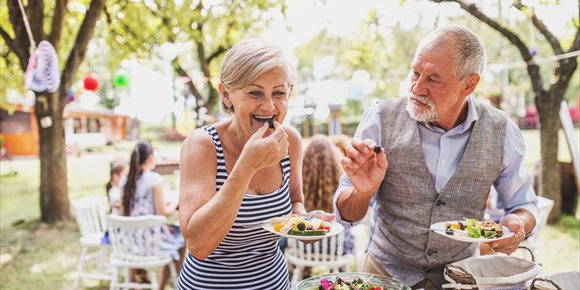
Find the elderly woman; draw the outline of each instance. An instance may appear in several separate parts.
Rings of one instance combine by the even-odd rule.
[[[180,289],[289,289],[288,272],[283,255],[278,247],[278,237],[255,224],[267,219],[291,213],[304,214],[301,174],[301,137],[295,129],[281,124],[286,116],[289,98],[293,84],[293,75],[282,50],[259,40],[247,40],[237,44],[227,52],[223,63],[219,88],[222,98],[222,106],[225,111],[232,114],[231,118],[197,130],[190,134],[182,144],[180,175],[180,224],[189,252],[180,275],[179,284]]]

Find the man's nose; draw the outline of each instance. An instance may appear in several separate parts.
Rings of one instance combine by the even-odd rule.
[[[414,95],[419,96],[423,96],[427,95],[427,89],[422,78],[420,78],[411,83],[411,93]]]

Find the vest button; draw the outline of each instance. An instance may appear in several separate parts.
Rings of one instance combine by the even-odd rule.
[[[427,250],[427,255],[430,256],[436,253],[437,253],[437,251],[432,249],[428,249],[430,250]]]
[[[445,205],[446,203],[440,200],[437,200],[436,203],[437,206]]]

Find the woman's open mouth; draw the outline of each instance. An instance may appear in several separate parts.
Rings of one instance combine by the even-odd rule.
[[[276,116],[277,115],[253,115],[252,118],[258,122],[259,122],[260,125],[263,126],[263,124],[268,122],[270,121],[274,121]]]

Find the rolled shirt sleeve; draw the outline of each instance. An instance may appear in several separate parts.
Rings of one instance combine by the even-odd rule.
[[[376,103],[365,111],[354,135],[355,138],[363,140],[366,139],[372,139],[376,144],[381,145],[381,126],[379,112],[379,105]],[[343,174],[340,179],[338,187],[333,197],[334,211],[338,222],[347,228],[354,226],[360,223],[361,220],[353,221],[347,221],[342,218],[337,206],[337,201],[340,194],[344,189],[352,187],[352,183],[347,175]],[[376,195],[376,191],[373,196],[373,200]]]
[[[506,215],[520,209],[528,210],[536,219],[536,228],[538,224],[537,198],[532,186],[532,180],[530,172],[526,167],[524,163],[525,151],[525,143],[520,131],[515,123],[508,119],[506,127],[504,146],[504,155],[502,169],[499,176],[494,185],[498,193],[497,208],[501,209],[505,209]]]

